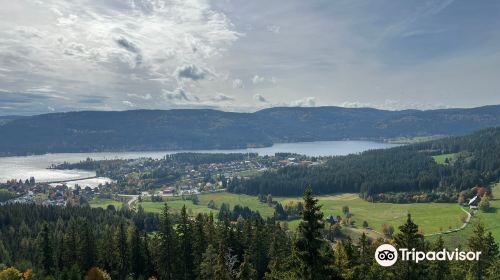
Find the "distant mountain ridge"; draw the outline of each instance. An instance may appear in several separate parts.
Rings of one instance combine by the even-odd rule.
[[[351,139],[380,140],[389,138],[434,135],[463,135],[482,128],[500,126],[500,105],[494,105],[467,109],[446,109],[422,111],[416,110],[390,111],[367,108],[320,107],[279,107],[266,109],[252,113],[238,113],[204,109],[144,110],[120,111],[88,111],[44,114],[29,117],[0,119],[0,155],[36,154],[54,152],[74,152],[144,150],[237,148],[267,146],[280,142],[290,142]]]

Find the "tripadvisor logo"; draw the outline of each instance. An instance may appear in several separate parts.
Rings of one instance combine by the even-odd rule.
[[[458,249],[451,251],[444,249],[440,251],[430,251],[426,252],[420,251],[416,251],[415,248],[410,250],[406,248],[400,248],[399,251],[402,261],[411,261],[418,263],[425,260],[434,261],[454,260],[459,261],[478,261],[481,254],[481,251],[475,252],[471,251],[467,252],[463,251],[458,251]],[[387,267],[391,266],[395,264],[398,258],[398,250],[393,246],[389,244],[381,244],[376,250],[375,254],[375,258],[378,264],[382,266]]]
[[[395,247],[389,244],[381,244],[376,250],[375,254],[375,258],[378,264],[382,266],[387,267],[394,265],[397,260],[398,256],[398,253]]]

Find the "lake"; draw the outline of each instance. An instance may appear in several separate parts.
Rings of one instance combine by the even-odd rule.
[[[188,150],[166,151],[126,152],[73,153],[61,153],[27,156],[5,157],[0,157],[0,182],[4,182],[11,179],[20,179],[24,180],[32,176],[39,182],[47,182],[65,180],[76,180],[95,176],[95,172],[79,170],[52,170],[46,168],[54,164],[59,164],[65,162],[75,163],[90,158],[95,160],[116,159],[132,159],[144,157],[148,157],[157,159],[169,154],[184,152],[211,153],[257,153],[260,155],[273,155],[278,152],[286,152],[302,154],[310,156],[323,156],[344,155],[351,154],[373,149],[383,149],[393,147],[399,145],[368,141],[318,141],[316,142],[280,143],[269,147],[261,148],[233,149],[217,150]],[[87,185],[94,186],[110,180],[106,178],[93,178],[95,179],[80,180],[77,183],[83,186]],[[67,183],[70,187],[76,182],[69,182]]]

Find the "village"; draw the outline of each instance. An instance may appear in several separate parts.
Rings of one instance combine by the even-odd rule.
[[[135,197],[139,196],[152,199],[189,196],[207,193],[226,192],[227,184],[233,180],[246,180],[263,172],[289,166],[314,166],[322,163],[325,159],[310,158],[302,155],[280,154],[273,156],[260,156],[256,154],[202,155],[200,160],[200,155],[186,154],[175,157],[168,157],[158,160],[146,158],[127,160],[94,161],[90,159],[74,164],[65,163],[58,166],[49,166],[53,169],[78,169],[95,171],[98,178],[110,178],[111,180],[103,184],[94,185],[81,183],[77,180],[67,184],[63,182],[52,183],[36,182],[34,177],[25,180],[19,179],[13,179],[1,184],[1,188],[6,190],[11,195],[10,199],[4,199],[2,203],[31,203],[51,206],[86,205],[94,199],[104,199],[127,200],[122,197]]]

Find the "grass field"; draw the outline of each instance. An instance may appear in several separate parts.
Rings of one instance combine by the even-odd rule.
[[[450,228],[454,228],[458,227],[462,224],[461,217],[465,215],[457,204],[441,203],[400,204],[382,203],[370,203],[359,198],[357,194],[341,194],[343,195],[320,196],[318,198],[325,216],[326,217],[331,214],[335,216],[342,215],[342,206],[346,205],[350,208],[350,212],[353,216],[355,226],[360,227],[365,219],[371,228],[377,231],[381,231],[381,224],[393,225],[397,232],[397,227],[406,221],[407,214],[411,213],[414,220],[425,234],[438,232]],[[258,201],[257,196],[239,195],[228,193],[213,193],[211,194],[203,194],[198,196],[200,201],[198,205],[193,205],[190,200],[181,200],[169,201],[168,204],[173,210],[180,210],[185,204],[189,212],[195,215],[199,213],[208,213],[212,212],[216,214],[217,210],[210,209],[206,206],[210,200],[213,200],[218,208],[223,202],[229,204],[231,208],[237,204],[248,207],[255,211],[259,211],[263,217],[269,217],[273,215],[274,209],[266,204]],[[164,203],[158,202],[142,202],[141,204],[145,211],[160,213]],[[283,204],[291,200],[297,200],[301,198],[274,198]],[[299,221],[288,221],[288,225],[290,229],[295,229],[298,225]]]
[[[487,231],[491,231],[496,241],[500,243],[500,183],[497,183],[492,189],[494,199],[490,203],[492,211],[485,213],[478,211],[468,227],[462,231],[445,235],[443,237],[448,246],[453,247],[466,246],[467,240],[471,234],[474,226],[476,224],[479,222],[483,223]]]
[[[89,202],[89,205],[93,208],[105,208],[109,205],[114,205],[116,209],[118,209],[122,206],[122,202],[110,199],[107,199],[95,198]]]
[[[457,153],[451,153],[449,154],[445,154],[434,156],[433,157],[436,162],[436,163],[441,164],[445,164],[446,159],[448,159],[449,162],[452,162],[455,158],[457,155]]]
[[[194,205],[191,200],[184,200],[180,199],[167,202],[168,206],[175,210],[180,210],[183,205],[195,215],[199,213],[208,213],[212,212],[216,215],[218,211],[207,207],[208,203],[213,200],[217,208],[223,203],[229,204],[231,209],[237,204],[248,207],[254,211],[258,211],[262,216],[269,217],[274,214],[274,209],[266,204],[259,202],[256,196],[243,195],[239,195],[223,192],[221,193],[214,193],[197,195],[200,201],[198,205]],[[159,213],[164,205],[164,202],[142,202],[141,204],[145,211]]]
[[[410,213],[415,223],[419,225],[420,230],[425,234],[433,233],[448,229],[450,227],[454,228],[458,227],[462,224],[461,217],[466,215],[460,208],[459,204],[445,203],[425,203],[403,204],[381,203],[370,203],[359,198],[357,194],[341,194],[343,195],[322,196],[318,197],[320,205],[323,205],[322,210],[326,218],[330,214],[335,216],[339,215],[343,217],[342,208],[344,205],[348,206],[355,222],[353,225],[359,228],[365,220],[368,222],[369,227],[377,231],[381,231],[382,224],[392,225],[398,232],[398,226],[406,222],[407,214]],[[296,225],[289,221],[289,227],[292,228]],[[289,199],[282,199],[282,203],[286,203]]]

